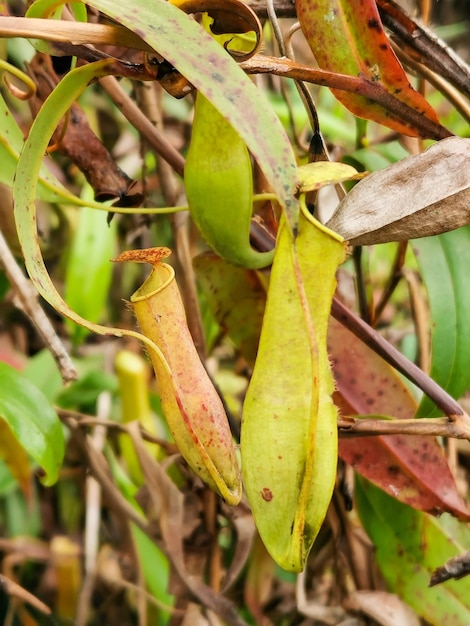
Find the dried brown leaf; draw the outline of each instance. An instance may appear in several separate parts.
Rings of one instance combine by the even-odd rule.
[[[70,158],[83,173],[94,191],[96,200],[104,201],[112,199],[117,201],[116,206],[128,207],[139,206],[143,198],[142,194],[132,192],[137,183],[131,179],[119,167],[112,156],[92,130],[84,111],[74,102],[66,119],[62,120],[53,137],[55,149],[60,153]],[[37,85],[36,95],[29,100],[34,115],[60,80],[53,68],[51,58],[38,52],[28,65],[28,72]]]
[[[396,595],[382,591],[369,591],[362,590],[352,592],[346,599],[343,604],[346,609],[356,612],[360,612],[373,619],[382,626],[419,626],[421,622],[415,612]]]
[[[358,183],[340,204],[338,209],[327,224],[329,228],[339,233],[353,245],[363,245],[406,240],[440,234],[460,227],[470,223],[470,139],[452,137],[438,142],[419,155],[409,157],[371,175]]]

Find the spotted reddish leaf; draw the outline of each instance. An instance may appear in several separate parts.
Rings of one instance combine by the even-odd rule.
[[[193,259],[193,264],[197,278],[208,302],[209,307],[223,332],[227,334],[250,366],[254,366],[256,358],[266,300],[267,280],[263,284],[262,275],[255,271],[237,267],[225,261],[212,252],[206,252]]]
[[[297,14],[304,34],[320,68],[338,73],[363,77],[375,84],[381,86],[391,95],[433,121],[438,122],[436,113],[424,98],[411,85],[400,63],[391,48],[380,19],[375,0],[296,0]],[[410,122],[357,94],[336,90],[332,90],[336,98],[357,116],[375,121],[404,134],[418,136],[419,132]]]
[[[340,439],[339,454],[342,459],[353,466],[359,473],[391,495],[414,508],[433,513],[450,512],[462,519],[470,519],[470,515],[457,491],[455,483],[440,445],[434,437],[394,435]],[[337,386],[335,401],[342,413],[351,415],[380,414],[403,419],[411,419],[416,411],[417,404],[398,374],[375,353],[335,320],[331,319],[328,344]]]

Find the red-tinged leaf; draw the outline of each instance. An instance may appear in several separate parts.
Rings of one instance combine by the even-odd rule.
[[[375,0],[296,0],[297,12],[302,29],[320,68],[339,73],[354,76],[363,76],[372,83],[382,87],[395,98],[406,104],[434,122],[439,122],[436,113],[420,93],[414,90],[392,49],[383,28],[376,5]],[[419,131],[410,123],[362,96],[337,90],[331,90],[339,101],[357,116],[376,121],[404,134],[419,136]]]
[[[339,454],[342,459],[351,465],[362,475],[391,495],[414,508],[433,513],[450,512],[462,519],[470,520],[470,515],[457,491],[455,483],[442,450],[435,437],[393,435],[346,439],[340,439]],[[411,419],[415,413],[417,405],[406,386],[395,371],[375,353],[335,320],[330,319],[329,346],[337,388],[335,402],[344,414],[382,414],[404,419]]]
[[[225,261],[213,253],[207,252],[196,257],[192,262],[199,282],[214,316],[221,328],[228,335],[252,368],[256,359],[263,316],[265,308],[267,284],[263,285],[260,274],[255,271],[239,268]]]

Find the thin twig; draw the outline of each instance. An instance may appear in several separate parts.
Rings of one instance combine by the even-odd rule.
[[[149,530],[147,520],[135,510],[131,504],[130,505],[113,482],[110,476],[109,467],[102,453],[96,449],[92,438],[86,435],[75,420],[69,417],[64,420],[68,428],[73,431],[81,447],[87,456],[90,470],[100,484],[108,501],[110,507],[114,509],[119,515],[123,515],[131,522],[135,523],[143,532],[148,534]]]
[[[182,176],[184,168],[184,159],[180,153],[172,146],[166,138],[151,122],[143,113],[132,99],[123,91],[115,77],[111,76],[107,76],[100,79],[99,82],[108,95],[131,124],[142,134],[145,139],[154,150],[173,167],[176,172]]]
[[[392,269],[387,283],[375,308],[373,322],[372,320],[372,325],[376,327],[385,308],[399,283],[403,277],[402,270],[405,260],[408,243],[407,241],[403,242],[399,242],[396,253]]]
[[[28,603],[38,611],[46,615],[51,615],[51,609],[35,596],[15,582],[0,573],[0,587],[9,595],[24,603]]]
[[[364,418],[342,417],[338,418],[339,437],[364,436],[393,435],[408,435],[437,436],[456,439],[462,439],[470,441],[470,417],[466,414],[456,416],[452,419],[446,418],[400,419],[394,420],[375,418]]]
[[[392,113],[396,118],[409,124],[420,131],[424,136],[438,140],[451,136],[451,132],[446,128],[423,115],[422,113],[396,98],[378,83],[374,83],[361,77],[355,77],[322,70],[288,60],[262,55],[254,55],[252,58],[240,64],[247,73],[265,73],[277,75],[325,86],[363,96],[376,103]]]
[[[69,420],[71,420],[75,427],[86,428],[106,427],[108,429],[113,429],[121,433],[130,434],[127,426],[118,422],[100,419],[96,417],[76,412],[68,409],[64,409],[56,406],[55,409],[58,415],[63,422],[69,425]],[[161,446],[167,455],[173,455],[178,453],[178,450],[174,443],[169,442],[156,436],[140,427],[141,436],[146,441]]]
[[[418,349],[418,356],[417,363],[423,371],[429,371],[431,366],[431,338],[429,330],[430,322],[429,308],[425,300],[423,290],[423,286],[416,271],[409,268],[404,268],[402,273],[408,284],[412,312],[416,333]]]
[[[81,44],[117,45],[152,52],[153,50],[143,39],[125,27],[117,25],[106,25],[87,22],[74,22],[63,20],[47,20],[36,18],[0,16],[0,38],[22,37],[54,42],[72,42],[76,45]]]
[[[0,230],[0,262],[15,293],[13,301],[16,307],[22,311],[30,320],[58,365],[62,377],[65,382],[77,379],[77,372],[66,349],[39,303],[38,293],[29,280],[24,276],[8,246],[8,245]]]
[[[76,617],[76,626],[85,626],[88,616],[89,608],[95,580],[97,558],[99,547],[99,538],[101,507],[101,486],[94,476],[89,475],[86,480],[86,514],[85,537],[85,578],[78,602]],[[106,423],[111,407],[111,393],[102,391],[98,399],[98,418]],[[97,450],[102,451],[106,440],[106,426],[101,425],[94,430],[92,438]]]

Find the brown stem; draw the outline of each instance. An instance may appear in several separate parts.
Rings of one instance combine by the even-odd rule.
[[[400,46],[413,50],[418,56],[421,63],[447,80],[460,91],[470,97],[470,67],[451,49],[424,26],[419,25],[403,11],[401,7],[392,0],[376,0],[383,25],[390,29],[399,41]]]
[[[355,77],[310,67],[290,60],[262,55],[256,55],[239,65],[249,74],[262,73],[272,74],[312,83],[360,95],[378,104],[401,120],[411,125],[425,137],[439,140],[453,135],[448,129],[428,118],[418,111],[397,99],[383,88],[379,83],[374,83],[361,77]]]
[[[170,164],[178,174],[183,175],[184,165],[184,159],[180,153],[172,146],[164,136],[151,122],[142,112],[135,103],[121,88],[116,78],[112,76],[108,76],[99,80],[99,82],[106,92],[123,114],[129,121],[143,136],[156,152]]]
[[[394,261],[392,270],[390,274],[388,282],[375,309],[373,322],[372,326],[376,327],[385,308],[399,283],[403,277],[402,270],[405,260],[406,253],[408,245],[407,241],[399,243]]]
[[[358,418],[342,417],[338,418],[338,422],[339,436],[345,438],[353,436],[402,435],[415,435],[438,436],[459,439],[470,440],[470,418],[465,414],[457,416],[454,420],[447,418],[441,418],[393,420],[375,418]]]

